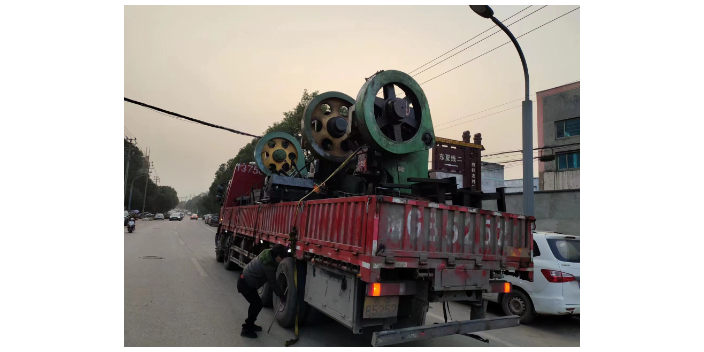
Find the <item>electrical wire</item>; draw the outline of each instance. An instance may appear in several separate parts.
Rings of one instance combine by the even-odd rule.
[[[493,26],[478,34],[466,41],[435,58],[415,69],[407,73],[410,74],[418,70],[449,53],[474,39],[483,34],[487,32],[493,28],[495,28],[495,26]],[[513,15],[503,20],[505,21],[515,16],[533,6],[529,4],[529,6],[519,11]]]
[[[502,112],[503,112],[521,107],[521,105],[519,105],[504,110],[493,113],[483,116],[467,121],[452,125],[439,129],[437,130],[443,130],[457,126],[461,124],[467,123],[473,121],[484,118],[490,116],[498,114]]]
[[[572,144],[559,145],[547,146],[535,148],[534,147],[533,151],[536,151],[544,149],[555,149],[563,147],[567,147],[581,144],[579,143],[570,143]],[[482,154],[482,158],[498,155],[511,153],[522,152],[522,150],[515,150],[511,151],[504,151],[491,154],[483,155]]]
[[[434,127],[440,127],[440,126],[448,124],[448,123],[458,121],[477,114],[497,108],[501,106],[523,100],[525,98],[519,98],[521,99],[512,100],[506,103],[501,104],[478,112],[472,113],[466,116],[463,116],[459,118],[445,122],[442,123]],[[563,86],[565,86],[569,84],[575,83],[581,81],[578,79],[569,83],[563,84]],[[538,93],[534,93],[528,96],[533,96],[537,94]],[[458,125],[454,125],[452,126],[456,126]],[[474,120],[469,120],[472,121]]]
[[[486,37],[463,49],[450,56],[419,72],[412,76],[414,77],[438,65],[447,60],[468,49],[476,45],[494,35],[503,31],[500,29],[494,32]],[[508,27],[522,20],[543,9],[549,5],[546,5],[542,7],[513,22],[505,26]]]
[[[193,122],[205,125],[211,127],[225,130],[233,133],[252,137],[257,138],[262,138],[259,136],[239,131],[225,127],[213,124],[200,120],[169,111],[153,106],[137,101],[124,97],[124,101],[147,108],[184,119]]]
[[[431,81],[452,71],[483,56],[491,52],[512,42],[508,41],[494,48],[463,63],[432,78],[421,83],[421,85]],[[581,8],[579,7],[574,9],[547,22],[519,36],[515,38],[518,39],[544,26],[557,20],[558,19],[563,17]]]
[[[499,107],[518,101],[521,101],[525,99],[522,98],[505,103],[496,106],[468,115],[443,123],[440,124],[435,127],[439,127],[455,121],[456,121],[472,116],[476,115],[480,113],[488,111],[493,109]],[[531,96],[536,94],[534,92]]]

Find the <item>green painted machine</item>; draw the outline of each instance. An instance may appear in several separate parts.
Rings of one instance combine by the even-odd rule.
[[[352,177],[364,179],[363,189],[356,188],[359,193],[376,194],[378,188],[384,185],[411,185],[409,178],[428,178],[429,149],[434,145],[435,138],[427,99],[417,82],[410,76],[400,71],[388,70],[378,72],[367,80],[358,93],[356,100],[340,92],[327,92],[320,95],[310,102],[306,108],[302,125],[305,146],[317,157],[331,163],[340,163],[357,151],[356,161],[348,166],[336,183],[346,185]],[[404,193],[409,193],[411,188],[393,187]],[[323,167],[326,174],[333,167]]]
[[[300,179],[310,180],[321,187],[315,198],[324,198],[368,194],[410,193],[422,194],[427,192],[417,189],[418,184],[429,183],[428,170],[429,150],[436,142],[427,98],[417,82],[409,75],[399,71],[388,70],[378,72],[367,79],[355,99],[343,93],[333,91],[319,94],[306,105],[301,123],[301,143],[290,135],[278,132],[265,135],[256,146],[255,157],[258,166],[267,176],[267,187],[287,187],[309,189],[308,183]],[[314,160],[311,167],[307,166],[303,148],[309,151]],[[286,180],[282,177],[292,177],[300,180]]]

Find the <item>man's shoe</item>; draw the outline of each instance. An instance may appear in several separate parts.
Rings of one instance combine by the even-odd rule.
[[[258,331],[262,331],[262,327],[254,324],[249,325],[247,324],[242,324],[243,329],[247,329],[250,330],[257,332]]]
[[[242,338],[243,337],[252,338],[256,338],[258,337],[256,333],[252,331],[247,329],[243,329],[241,333]]]

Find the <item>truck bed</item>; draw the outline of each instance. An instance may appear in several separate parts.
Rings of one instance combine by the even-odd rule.
[[[232,207],[224,210],[223,228],[231,232],[279,243],[286,244],[293,225],[298,229],[297,258],[325,261],[332,265],[357,268],[364,282],[378,282],[384,269],[406,268],[433,273],[433,290],[465,290],[489,287],[488,270],[505,270],[528,271],[528,276],[532,278],[532,225],[536,219],[521,215],[386,196],[357,196],[301,202],[298,212],[296,210],[297,202]]]

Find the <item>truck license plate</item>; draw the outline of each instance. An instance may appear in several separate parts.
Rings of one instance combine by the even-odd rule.
[[[379,297],[365,297],[363,314],[363,318],[384,318],[397,316],[398,312],[398,308],[399,296],[381,296]]]

